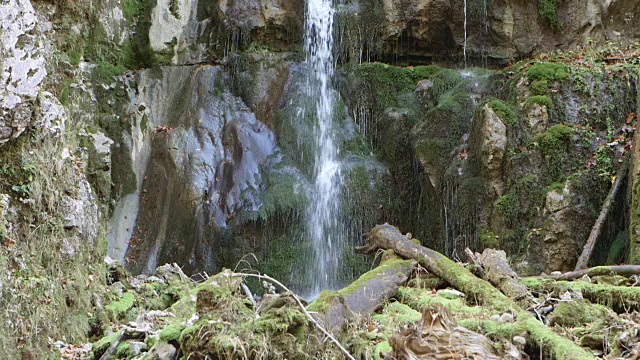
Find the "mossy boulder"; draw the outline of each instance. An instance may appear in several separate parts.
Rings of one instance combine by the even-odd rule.
[[[179,323],[175,323],[177,324],[172,324],[164,328],[159,334],[159,340],[169,342],[174,341],[178,341],[180,337],[181,333],[184,328],[184,326]]]
[[[131,292],[125,292],[120,300],[111,302],[111,303],[105,306],[105,309],[112,319],[116,320],[119,319],[123,319],[127,316],[128,312],[132,310],[136,303],[136,297],[135,293]]]
[[[606,318],[609,310],[605,307],[601,305],[592,304],[588,300],[582,299],[577,300],[560,302],[556,307],[549,319],[550,323],[553,324],[568,327],[584,326],[584,325],[600,321]]]
[[[93,343],[91,353],[94,359],[99,359],[104,353],[120,336],[122,332],[115,332],[117,333],[112,333],[105,336],[98,341]]]

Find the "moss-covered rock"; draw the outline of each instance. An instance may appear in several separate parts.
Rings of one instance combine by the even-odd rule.
[[[109,304],[105,306],[105,310],[109,313],[111,318],[115,320],[120,319],[126,318],[129,311],[133,309],[137,301],[135,293],[131,292],[125,292],[120,300],[114,301]]]
[[[590,323],[601,321],[606,318],[608,312],[607,308],[601,305],[591,304],[587,299],[562,302],[558,303],[558,304],[549,318],[550,323],[560,325],[560,326],[571,327],[583,326]]]

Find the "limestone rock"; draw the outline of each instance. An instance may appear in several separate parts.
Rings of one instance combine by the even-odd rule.
[[[491,186],[497,195],[502,195],[504,191],[504,182],[502,178],[503,174],[503,163],[507,145],[506,126],[500,118],[487,103],[482,110],[483,111],[480,141],[481,140],[480,153],[482,168]]]
[[[185,33],[189,31],[186,27],[191,17],[191,0],[158,0],[153,10],[151,16],[151,26],[149,33],[150,47],[155,51],[168,51],[172,53],[181,47],[185,46],[184,42],[186,37]]]
[[[534,134],[541,133],[547,128],[549,117],[547,106],[534,103],[532,103],[527,112],[527,117],[529,120],[529,125],[532,130]]]
[[[62,212],[62,219],[64,228],[69,230],[74,229],[86,239],[92,240],[96,239],[99,219],[98,209],[93,192],[89,183],[85,180],[80,180],[75,193],[67,194],[63,200],[61,212]]]
[[[177,352],[176,348],[172,345],[168,343],[163,341],[156,344],[151,350],[145,358],[151,360],[175,360]]]
[[[39,90],[40,85],[47,73],[45,69],[45,60],[43,52],[43,47],[40,40],[36,34],[37,16],[29,0],[8,0],[0,3],[0,56],[3,60],[0,76],[0,109],[13,109],[22,101],[35,98]]]
[[[100,199],[107,199],[110,197],[111,185],[111,146],[115,143],[102,132],[96,132],[98,133],[88,135],[89,139],[89,157],[88,172],[89,178],[96,190],[97,194]]]
[[[231,94],[229,89],[218,84],[226,77],[221,68],[212,66],[162,68],[160,77],[152,71],[143,71],[137,93],[131,96],[132,131],[122,131],[124,140],[114,156],[126,159],[132,168],[123,167],[111,174],[116,178],[135,173],[135,187],[131,193],[118,197],[109,230],[110,256],[124,262],[126,253],[136,251],[128,248],[127,240],[134,239],[134,245],[150,247],[140,258],[133,256],[136,265],[131,271],[152,273],[159,263],[171,261],[194,264],[201,261],[211,265],[215,247],[211,242],[220,237],[213,234],[255,218],[264,204],[263,195],[267,189],[266,176],[274,171],[287,176],[296,182],[302,178],[297,169],[282,163],[284,158],[275,140],[275,134],[264,124],[260,122],[241,99]],[[185,246],[176,250],[176,244],[184,242]],[[145,105],[144,111],[139,110],[141,104]]]
[[[565,272],[573,269],[579,252],[579,248],[587,237],[591,226],[591,221],[584,221],[590,218],[581,205],[578,195],[568,181],[563,188],[548,192],[546,196],[544,212],[546,219],[542,232],[544,244],[543,252],[545,269],[546,272],[559,271]]]

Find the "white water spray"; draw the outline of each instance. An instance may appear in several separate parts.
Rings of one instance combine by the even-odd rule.
[[[464,65],[466,69],[467,67],[467,0],[464,0],[464,40],[463,49]]]
[[[335,95],[330,83],[334,73],[333,42],[333,20],[335,11],[331,0],[308,0],[306,12],[305,45],[309,74],[306,90],[310,105],[306,113],[315,113],[317,120],[315,129],[314,184],[311,203],[307,211],[308,231],[312,244],[314,259],[311,259],[307,268],[307,279],[310,287],[308,296],[315,296],[324,289],[333,288],[338,284],[340,263],[344,246],[344,236],[342,235],[340,209],[340,196],[342,185],[342,179],[337,146],[334,140],[333,117],[334,99]]]

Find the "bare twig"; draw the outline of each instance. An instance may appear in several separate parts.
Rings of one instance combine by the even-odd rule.
[[[257,303],[253,295],[247,285],[243,282],[241,285],[242,288],[244,292],[247,297],[251,302],[253,305],[254,309],[258,308]]]
[[[316,321],[313,317],[306,309],[306,308],[295,294],[284,285],[277,280],[267,275],[252,274],[244,273],[235,273],[231,276],[240,277],[253,277],[271,282],[279,287],[285,291],[290,293],[302,311],[307,317],[312,324],[317,328],[335,344],[343,353],[346,357],[351,360],[355,360],[353,356],[342,346],[338,340],[334,337]]]

